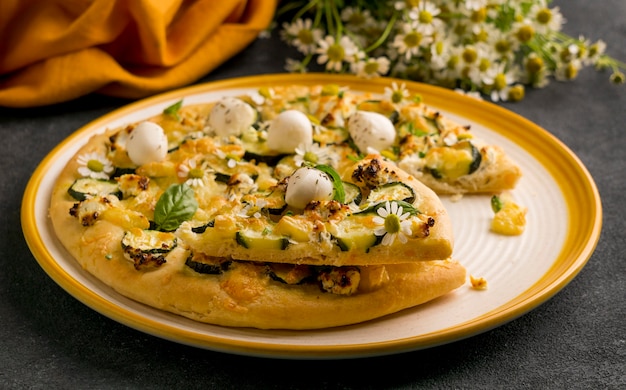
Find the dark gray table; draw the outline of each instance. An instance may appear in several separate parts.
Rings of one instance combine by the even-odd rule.
[[[229,355],[181,345],[138,332],[102,316],[67,294],[44,273],[28,250],[21,231],[19,211],[22,195],[30,174],[52,147],[84,124],[126,103],[122,100],[91,95],[69,103],[34,109],[0,109],[0,168],[0,208],[2,241],[0,259],[0,388],[428,388],[626,388],[626,208],[626,86],[618,87],[608,84],[606,75],[587,70],[573,83],[551,85],[547,89],[528,92],[524,102],[504,105],[552,132],[578,155],[594,177],[603,199],[604,223],[601,239],[593,256],[579,275],[555,297],[533,311],[505,325],[476,336],[444,346],[394,356],[338,361],[286,361]],[[566,32],[606,40],[613,55],[626,61],[626,2],[622,0],[562,0],[554,3],[560,6],[567,19]],[[252,74],[282,72],[285,49],[275,40],[258,40],[245,51],[202,80],[207,81]]]

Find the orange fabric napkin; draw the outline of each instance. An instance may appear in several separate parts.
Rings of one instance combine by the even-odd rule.
[[[194,82],[243,49],[270,25],[278,0],[0,0],[0,105],[12,107],[38,106],[65,101],[93,92],[125,98],[139,98]]]

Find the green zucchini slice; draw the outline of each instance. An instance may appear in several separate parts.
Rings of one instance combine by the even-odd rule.
[[[253,250],[283,250],[287,248],[289,244],[289,239],[285,237],[268,234],[251,230],[245,231],[237,231],[235,238],[237,243],[245,248]]]
[[[415,201],[416,195],[414,189],[405,183],[399,182],[392,182],[373,188],[367,198],[367,203],[374,204],[389,200],[396,200],[405,202],[411,204]]]
[[[122,198],[122,192],[119,187],[117,182],[114,180],[97,179],[86,177],[77,179],[69,188],[68,192],[70,196],[79,201],[82,201],[87,199],[111,194],[114,195],[120,199]]]

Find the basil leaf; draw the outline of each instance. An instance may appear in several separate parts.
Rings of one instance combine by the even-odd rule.
[[[321,164],[316,166],[315,168],[327,174],[331,179],[333,183],[334,193],[334,197],[333,199],[341,203],[345,203],[345,191],[342,180],[339,175],[333,167],[326,165]]]
[[[178,114],[178,112],[182,106],[183,102],[182,98],[181,100],[166,108],[163,111],[164,114],[169,115],[173,117],[177,120],[181,119],[180,118]]]
[[[166,231],[173,231],[177,229],[181,223],[191,218],[198,208],[198,204],[195,198],[193,189],[185,183],[172,185],[164,192],[156,203],[154,215],[154,220],[157,230]]]

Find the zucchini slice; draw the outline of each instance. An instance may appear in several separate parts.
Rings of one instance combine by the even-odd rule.
[[[389,183],[386,183],[371,190],[367,198],[367,203],[374,204],[389,200],[396,200],[405,202],[411,204],[415,201],[416,195],[414,189],[405,183],[399,182],[393,182]]]
[[[345,195],[344,203],[349,204],[353,202],[357,205],[361,204],[362,198],[362,193],[361,189],[357,185],[344,181],[343,184]]]
[[[168,253],[177,246],[177,238],[172,232],[164,232],[153,230],[132,229],[125,232],[121,242],[122,248],[126,251],[140,252],[150,254],[159,254]]]
[[[366,223],[371,217],[369,216],[356,214],[349,218],[344,220],[337,224],[337,228],[333,235],[339,248],[343,251],[357,251],[367,253],[371,247],[379,243],[379,237],[375,236],[373,228],[366,227],[372,223]]]
[[[228,270],[232,262],[233,261],[222,261],[210,262],[201,260],[197,258],[193,255],[190,255],[186,260],[185,265],[192,269],[194,271],[198,273],[203,274],[218,275]]]
[[[426,171],[437,179],[448,180],[455,180],[463,176],[468,175],[476,171],[480,166],[482,159],[480,151],[468,140],[463,140],[451,146],[438,147],[430,150],[426,153],[425,160]]]
[[[78,178],[69,188],[68,192],[70,196],[79,201],[82,201],[87,199],[111,194],[114,195],[120,199],[122,198],[122,192],[119,187],[117,182],[114,180],[96,179],[88,177]]]
[[[307,282],[311,280],[315,277],[315,274],[309,265],[298,265],[274,263],[267,263],[269,277],[279,282],[291,285],[299,285]]]
[[[268,234],[251,230],[245,231],[237,231],[235,238],[237,243],[247,249],[256,250],[283,250],[287,248],[289,244],[289,239],[285,237]]]

